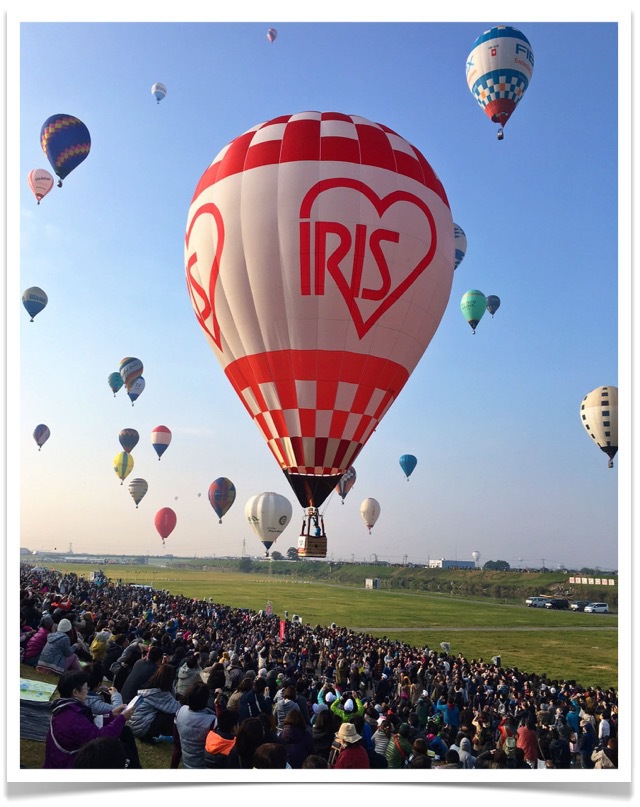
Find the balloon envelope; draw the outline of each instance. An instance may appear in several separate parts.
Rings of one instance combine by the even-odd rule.
[[[151,91],[152,95],[156,98],[158,104],[166,96],[167,92],[166,86],[159,82],[153,84]]]
[[[48,194],[52,188],[54,183],[54,177],[45,169],[33,169],[28,176],[28,182],[29,186],[37,200],[37,204],[39,205],[42,198]]]
[[[40,139],[42,148],[57,176],[62,180],[81,163],[85,160],[90,151],[91,141],[89,132],[85,124],[76,117],[65,114],[57,114],[48,118],[42,126],[40,134]]]
[[[251,527],[263,544],[268,552],[272,545],[286,528],[292,518],[292,505],[286,497],[273,492],[265,492],[252,497],[247,502],[245,506],[245,515]]]
[[[158,456],[159,461],[171,442],[172,434],[169,428],[163,425],[161,425],[154,428],[151,433],[151,442],[154,449]]]
[[[114,397],[119,390],[124,386],[124,382],[119,372],[112,372],[108,377],[108,383],[110,388],[114,394]]]
[[[131,480],[128,486],[129,492],[135,503],[137,508],[140,502],[147,492],[148,490],[148,485],[147,481],[141,478],[136,478]]]
[[[525,94],[533,73],[534,57],[530,42],[524,34],[515,28],[507,26],[497,26],[482,33],[475,41],[466,63],[466,77],[469,89],[492,122],[504,126]]]
[[[154,519],[155,527],[161,537],[164,545],[165,540],[172,533],[177,523],[177,515],[170,507],[164,507],[157,512]]]
[[[208,492],[209,501],[216,514],[217,514],[221,523],[222,518],[228,511],[235,501],[236,495],[236,490],[234,484],[228,479],[224,477],[220,477],[211,483]]]
[[[487,301],[485,295],[481,292],[477,290],[469,290],[463,296],[460,304],[461,312],[471,327],[474,334],[475,329],[485,312],[487,307]]]
[[[125,386],[129,391],[137,379],[141,377],[144,369],[143,364],[138,358],[132,357],[127,357],[121,360],[119,370]]]
[[[267,31],[267,37],[270,42],[273,42],[277,37],[277,30],[274,28],[269,28]]]
[[[370,533],[380,514],[380,506],[377,500],[373,498],[367,498],[361,503],[360,512],[363,519]]]
[[[39,450],[50,437],[50,431],[48,427],[44,424],[38,424],[33,433],[33,437],[36,442],[38,446]]]
[[[114,469],[122,484],[123,480],[130,474],[134,466],[134,461],[132,455],[124,451],[122,451],[114,457]]]
[[[355,483],[356,479],[356,470],[352,465],[343,475],[336,486],[336,490],[344,503],[345,498]]]
[[[411,475],[417,464],[417,458],[413,455],[409,454],[405,454],[400,457],[399,463],[401,467],[407,478]]]
[[[38,287],[30,287],[23,292],[22,299],[23,304],[32,321],[36,315],[42,311],[46,306],[48,302],[48,297],[44,291]]]
[[[139,441],[139,435],[138,431],[132,428],[125,428],[120,431],[119,436],[119,441],[123,449],[126,453],[130,453]]]
[[[146,385],[145,379],[141,376],[136,379],[128,390],[127,394],[133,404],[144,390]]]
[[[593,390],[584,397],[582,401],[580,411],[582,423],[587,433],[601,450],[609,457],[609,467],[613,468],[613,460],[618,450],[618,388],[614,386],[602,386]]]
[[[487,299],[487,303],[486,307],[492,317],[500,306],[500,298],[495,295],[488,295],[486,299]]]
[[[465,233],[459,225],[454,224],[454,241],[455,249],[454,270],[457,269],[464,258],[467,250],[467,241]]]
[[[303,507],[321,505],[351,465],[405,384],[429,344],[441,320],[450,295],[454,262],[453,223],[445,190],[422,153],[387,127],[359,117],[329,112],[306,112],[277,118],[252,128],[222,150],[199,180],[188,215],[184,252],[187,282],[195,314],[218,361],[268,445]]]

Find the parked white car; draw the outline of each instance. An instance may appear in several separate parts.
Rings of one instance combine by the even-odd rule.
[[[584,613],[608,613],[609,611],[608,604],[600,602],[591,603],[584,608]]]
[[[525,604],[529,607],[537,607],[544,608],[549,599],[550,598],[536,596],[532,596],[525,600]]]

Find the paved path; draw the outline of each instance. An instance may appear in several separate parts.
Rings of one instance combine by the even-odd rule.
[[[421,627],[349,627],[350,630],[356,632],[369,632],[373,631],[380,632],[390,631],[397,632],[422,632],[426,631],[451,632],[509,632],[528,631],[532,632],[541,631],[583,631],[618,630],[618,626],[608,626],[604,625],[598,626],[530,626],[512,627],[488,626],[451,627],[439,625],[430,626],[426,625]]]

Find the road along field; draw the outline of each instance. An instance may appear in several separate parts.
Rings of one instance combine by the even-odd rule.
[[[377,590],[298,581],[267,574],[185,570],[147,566],[124,566],[104,569],[115,580],[167,590],[173,593],[259,611],[270,601],[277,616],[299,614],[306,625],[325,625],[334,622],[349,629],[400,640],[417,647],[439,648],[440,642],[449,641],[452,654],[461,653],[469,659],[501,657],[503,666],[512,666],[527,672],[545,674],[552,679],[574,680],[584,686],[618,687],[618,618],[616,614],[589,614],[532,608],[480,599],[467,599],[438,594]],[[88,576],[89,567],[65,564],[64,570]]]

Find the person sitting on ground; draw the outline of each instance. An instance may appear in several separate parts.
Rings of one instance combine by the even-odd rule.
[[[253,758],[253,763],[254,769],[284,769],[290,767],[287,761],[287,752],[285,746],[281,743],[264,743],[256,749]]]
[[[409,724],[403,723],[398,728],[397,732],[391,734],[390,739],[385,754],[387,762],[389,768],[402,768],[407,762],[413,751],[412,745],[408,738],[409,736]]]
[[[54,624],[53,619],[50,614],[45,614],[40,621],[38,629],[27,639],[24,652],[23,663],[33,667],[37,666],[40,656],[49,636],[53,630]]]
[[[314,751],[314,743],[311,731],[307,726],[300,710],[295,709],[288,712],[284,720],[284,724],[279,736],[280,741],[287,747],[287,760],[291,768],[295,769],[301,768],[303,760]]]
[[[81,747],[90,741],[100,737],[113,737],[119,739],[127,721],[131,716],[131,709],[124,708],[115,716],[105,716],[102,728],[95,724],[91,710],[85,702],[89,691],[88,676],[83,671],[69,670],[61,674],[58,684],[59,699],[53,703],[50,721],[45,742],[45,751],[44,768],[73,768],[76,755]]]
[[[130,725],[135,737],[144,742],[153,744],[160,737],[172,737],[173,733],[174,718],[181,706],[180,702],[173,696],[173,689],[175,670],[170,664],[161,664],[148,681],[146,687],[139,690],[136,694],[141,695],[133,715],[130,720]]]
[[[204,756],[204,768],[239,768],[238,750],[235,748],[237,739],[236,735],[238,716],[236,712],[229,710],[223,710],[217,717],[215,728],[210,729],[205,737]]]
[[[62,618],[58,624],[56,631],[50,633],[40,655],[36,668],[38,672],[60,675],[68,670],[81,671],[82,667],[76,652],[76,646],[71,644],[70,637],[72,630],[71,622],[66,618]]]
[[[358,734],[355,725],[349,722],[343,722],[340,726],[336,735],[336,739],[341,747],[334,761],[329,763],[333,769],[367,769],[371,767],[370,763],[369,756],[362,742],[362,736]]]
[[[210,730],[215,726],[216,720],[215,712],[207,706],[209,695],[209,690],[207,686],[201,679],[193,683],[184,696],[183,704],[176,715],[175,724],[177,739],[174,743],[174,747],[171,763],[171,768],[177,768],[181,756],[183,768],[205,768],[204,757],[205,740]]]
[[[142,657],[134,663],[120,691],[124,702],[127,703],[142,689],[147,686],[150,679],[157,671],[160,665],[163,655],[162,649],[158,646],[154,646],[149,647],[146,657]],[[171,667],[173,674],[175,677],[175,669]]]
[[[184,697],[193,683],[197,681],[202,681],[201,676],[201,670],[198,663],[198,656],[194,653],[186,655],[186,660],[178,669],[175,684],[175,691],[177,699],[184,703]]]
[[[115,737],[100,737],[88,742],[79,749],[76,755],[73,768],[84,769],[121,769],[130,767],[130,761],[127,757],[124,747]]]

